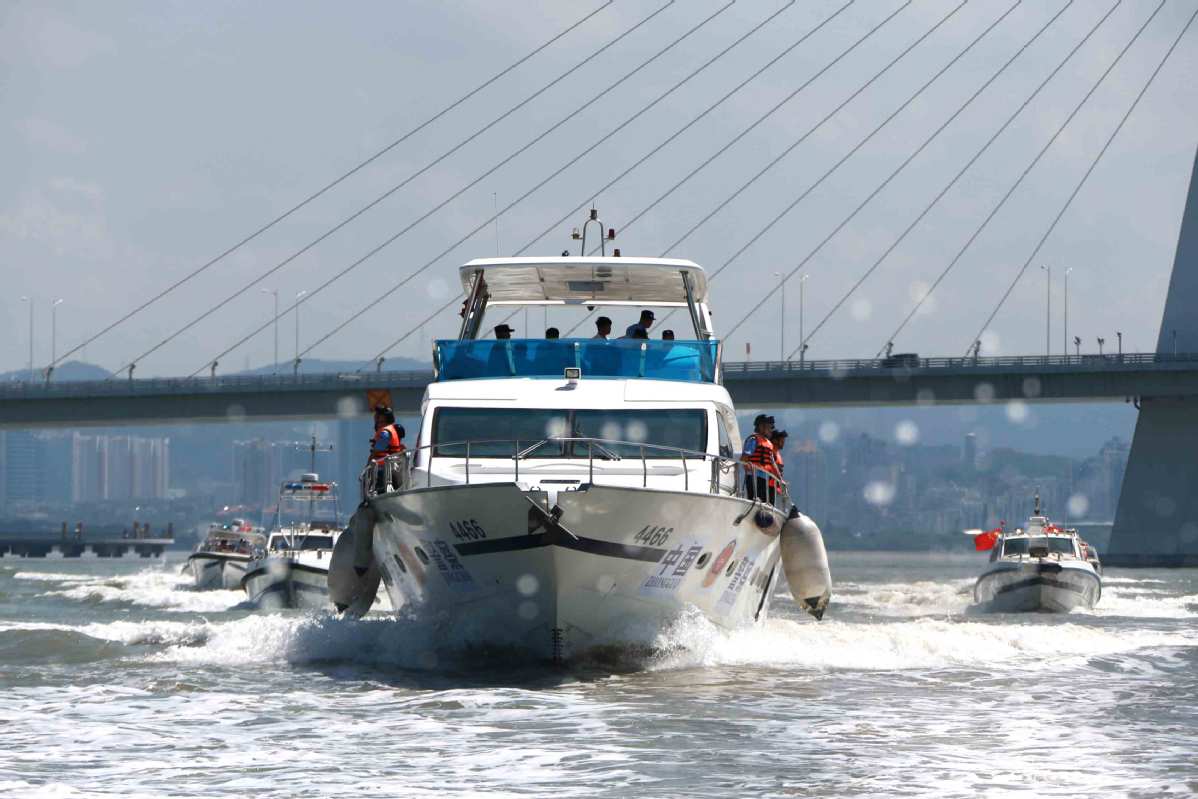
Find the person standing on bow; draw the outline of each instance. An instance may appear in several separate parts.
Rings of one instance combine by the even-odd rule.
[[[406,432],[402,426],[397,424],[392,409],[385,405],[378,405],[374,410],[374,421],[375,433],[371,440],[370,455],[368,461],[382,467],[388,457],[405,452],[406,448],[402,440]],[[385,469],[376,468],[376,489],[380,494],[386,490]]]
[[[771,439],[774,429],[774,417],[760,413],[754,420],[754,433],[746,438],[742,450],[741,461],[746,464],[745,471],[745,486],[747,498],[760,500],[773,505],[776,491],[777,464],[774,445]]]

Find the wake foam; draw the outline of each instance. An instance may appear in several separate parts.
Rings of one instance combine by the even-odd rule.
[[[959,614],[964,612],[972,602],[973,577],[942,582],[928,581],[919,581],[908,583],[874,583],[862,584],[847,582],[834,585],[832,606],[887,616],[910,617]]]
[[[44,574],[24,578],[60,582],[61,588],[44,592],[43,596],[61,598],[91,604],[123,604],[131,606],[159,608],[167,611],[207,613],[233,609],[247,599],[241,590],[195,590],[190,578],[176,573],[170,569],[148,569],[138,573],[122,577],[92,577],[80,578],[76,575],[58,575]]]
[[[1198,633],[1191,631],[1172,633],[1144,630],[1106,630],[1078,624],[1006,624],[928,619],[886,623],[846,623],[826,620],[818,624],[772,619],[756,627],[726,632],[696,612],[687,614],[657,640],[660,653],[653,668],[664,669],[722,666],[757,666],[789,669],[877,671],[974,667],[1037,670],[1061,668],[1070,658],[1079,663],[1088,658],[1153,647],[1198,645]]]

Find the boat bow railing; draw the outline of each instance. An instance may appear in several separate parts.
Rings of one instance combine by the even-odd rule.
[[[519,439],[477,439],[429,444],[368,462],[360,474],[361,495],[365,501],[386,493],[420,488],[415,465],[423,461],[423,487],[432,487],[433,460],[440,458],[461,462],[465,484],[471,484],[471,464],[481,467],[484,461],[512,461],[512,482],[519,482],[521,463],[532,459],[534,453],[549,444],[568,445],[576,453],[586,445],[587,485],[597,485],[596,479],[607,476],[602,468],[596,473],[595,462],[630,460],[639,461],[643,487],[649,487],[650,461],[676,460],[680,463],[684,491],[690,491],[693,463],[708,463],[707,492],[753,499],[761,481],[775,486],[773,505],[787,510],[791,503],[786,482],[777,476],[755,465],[722,455],[670,446],[588,437],[548,437],[539,440]],[[510,455],[493,454],[498,445],[510,449]],[[578,454],[554,460],[580,461]],[[637,454],[629,455],[618,452],[630,448]],[[723,478],[728,475],[733,477],[729,486]],[[474,454],[482,446],[487,454]],[[449,456],[444,450],[461,451]]]

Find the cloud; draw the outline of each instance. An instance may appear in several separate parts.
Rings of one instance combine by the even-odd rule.
[[[42,118],[32,117],[18,122],[18,127],[32,146],[46,149],[54,152],[75,155],[83,154],[87,149],[87,142],[73,133],[65,127],[52,121]]]

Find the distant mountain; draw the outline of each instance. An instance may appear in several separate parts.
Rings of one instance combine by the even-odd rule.
[[[111,376],[111,372],[96,365],[78,361],[68,361],[55,368],[52,378],[57,381],[82,381],[103,380]],[[26,369],[22,369],[8,372],[0,373],[0,382],[26,381],[30,380],[30,372]],[[39,368],[34,371],[34,379],[40,381],[45,379],[44,372]]]

